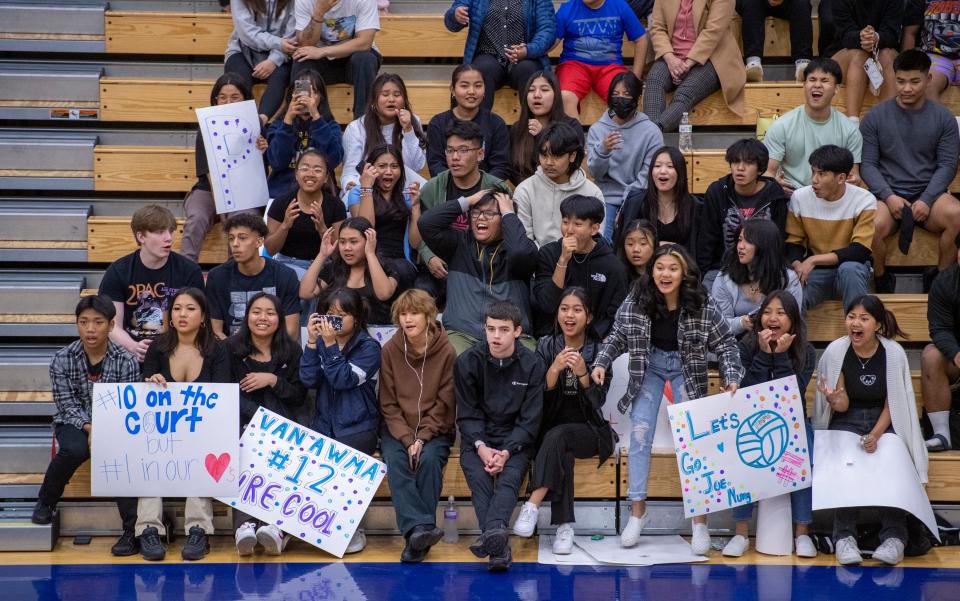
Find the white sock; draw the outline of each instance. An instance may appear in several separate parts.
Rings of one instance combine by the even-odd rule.
[[[951,445],[950,427],[949,424],[950,410],[942,411],[928,412],[928,416],[932,425],[935,435],[942,435],[947,441],[948,445]]]
[[[756,56],[747,57],[746,64],[754,63],[752,62],[761,63],[761,58]]]

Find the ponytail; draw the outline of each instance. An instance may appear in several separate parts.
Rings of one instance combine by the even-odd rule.
[[[901,330],[894,314],[886,308],[880,299],[874,295],[865,295],[856,299],[845,308],[845,313],[852,311],[855,307],[860,306],[876,320],[880,327],[878,331],[879,335],[886,338],[891,339],[899,336],[904,339],[909,339],[908,335]]]

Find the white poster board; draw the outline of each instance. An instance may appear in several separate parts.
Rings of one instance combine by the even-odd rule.
[[[740,388],[733,396],[726,392],[668,407],[671,431],[674,439],[684,503],[684,514],[689,517],[718,511],[810,487],[812,483],[810,458],[802,409],[803,398],[798,389],[795,376],[791,376],[758,385]]]
[[[338,557],[342,557],[352,537],[386,473],[385,464],[365,454],[261,407],[248,424],[240,441],[240,455],[239,496],[224,495],[217,498],[235,509],[253,516]]]
[[[254,100],[235,103],[196,109],[197,117],[209,168],[209,175],[218,214],[265,206],[269,198],[266,176],[261,152],[255,146],[261,131],[259,117]]]
[[[814,437],[814,462],[817,467],[814,473],[813,510],[847,507],[867,507],[871,506],[896,507],[913,514],[939,539],[939,531],[933,511],[914,464],[904,444],[896,434],[888,433],[880,436],[875,453],[864,452],[859,436],[850,432],[833,430],[817,430]]]
[[[231,496],[236,494],[238,473],[239,389],[237,384],[209,383],[171,383],[165,388],[150,383],[95,383],[93,393],[93,430],[91,468],[91,491],[94,496]]]

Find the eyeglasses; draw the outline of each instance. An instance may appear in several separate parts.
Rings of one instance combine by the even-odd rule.
[[[317,175],[321,175],[326,172],[326,167],[318,166],[312,167],[308,165],[302,165],[297,168],[297,172],[306,174],[311,172]]]
[[[450,156],[454,157],[463,156],[470,152],[474,151],[479,150],[479,147],[460,147],[456,148],[446,147],[445,152],[446,156]]]
[[[480,220],[481,216],[485,220],[493,220],[501,215],[498,211],[490,210],[485,210],[483,211],[471,211],[470,215],[473,220]]]

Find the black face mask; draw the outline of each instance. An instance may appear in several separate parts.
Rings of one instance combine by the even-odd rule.
[[[610,110],[620,119],[626,119],[632,115],[637,110],[638,104],[638,99],[619,96],[611,96],[608,102]]]

